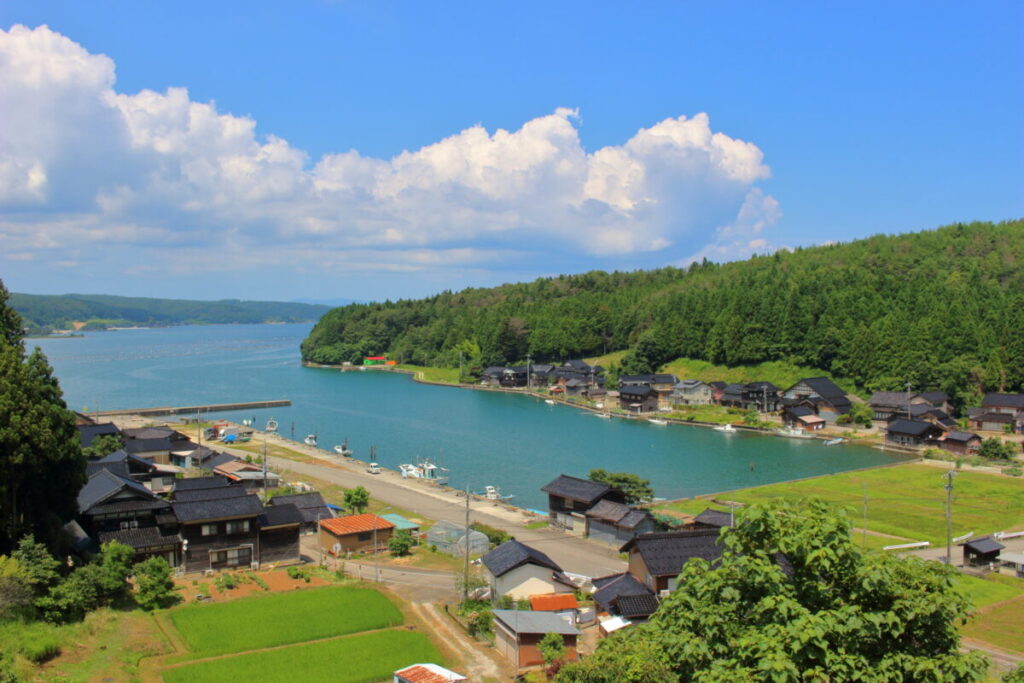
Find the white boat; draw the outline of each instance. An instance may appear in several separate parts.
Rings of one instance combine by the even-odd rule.
[[[544,402],[549,405],[555,405],[555,401],[551,399],[545,399],[545,401]]]
[[[333,449],[336,453],[345,457],[351,457],[353,454],[353,452],[348,446],[347,438],[342,444],[333,446]]]
[[[242,424],[247,427],[251,426],[254,424],[254,420],[250,418],[247,418],[242,420]]]
[[[648,418],[648,422],[660,426],[664,426],[668,424],[667,420],[662,419],[658,418]]]
[[[781,437],[790,438],[809,439],[816,438],[812,435],[806,433],[802,428],[787,427],[775,430],[776,435]]]
[[[276,432],[278,428],[278,423],[273,417],[266,422],[265,431],[270,432]]]
[[[846,440],[841,437],[838,437],[825,441],[824,446],[834,446],[842,443]]]
[[[317,434],[309,434],[304,440],[305,445],[316,447],[317,445]]]
[[[488,500],[505,501],[515,497],[511,495],[505,496],[501,495],[497,487],[487,485],[489,486],[485,486],[484,497]]]
[[[381,474],[381,469],[378,463],[372,462],[367,465],[366,471],[371,474]]]
[[[734,427],[731,423],[727,423],[713,428],[716,431],[727,433],[734,433],[738,431]]]
[[[603,419],[609,419],[612,417],[607,413],[594,413],[595,417],[597,417]]]
[[[426,480],[442,484],[447,483],[447,477],[444,473],[448,473],[448,470],[433,463],[426,458],[419,462],[414,464],[399,464],[399,470],[404,478],[413,478]]]

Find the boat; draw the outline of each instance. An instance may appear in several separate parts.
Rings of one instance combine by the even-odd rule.
[[[824,446],[834,446],[842,443],[846,440],[841,437],[837,437],[828,440],[824,442]]]
[[[414,464],[399,464],[399,470],[403,478],[410,478],[421,479],[441,484],[447,483],[447,478],[446,474],[448,470],[433,463],[429,459],[426,458]]]
[[[776,435],[781,437],[790,438],[809,439],[816,438],[812,435],[806,433],[802,428],[787,427],[775,430]]]
[[[714,430],[725,433],[734,433],[738,431],[734,427],[730,422],[725,424],[714,427]]]
[[[248,427],[253,425],[254,421],[254,420],[250,418],[246,418],[242,420],[242,425]]]
[[[648,418],[648,422],[660,426],[664,426],[668,424],[667,420],[662,419],[658,418]]]
[[[609,419],[611,418],[610,414],[606,413],[594,413],[595,417],[597,417],[603,419]]]
[[[278,423],[274,418],[270,418],[267,422],[265,427],[265,431],[270,432],[276,432],[278,428]]]
[[[371,474],[381,474],[381,468],[378,463],[374,462],[370,462],[367,467],[365,471]]]
[[[317,445],[317,434],[310,434],[304,439],[304,443],[309,446],[316,447]]]
[[[353,452],[348,446],[347,438],[343,443],[339,445],[335,445],[333,449],[336,453],[345,457],[351,457],[353,454]]]
[[[485,488],[483,495],[487,500],[506,501],[514,497],[513,495],[509,495],[505,496],[501,495],[497,487],[488,485]]]
[[[545,401],[544,402],[549,405],[555,405],[555,401],[551,399],[545,399]]]

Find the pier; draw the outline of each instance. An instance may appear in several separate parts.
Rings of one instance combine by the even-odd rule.
[[[269,400],[262,401],[202,405],[174,407],[157,407],[96,411],[88,413],[90,416],[97,417],[132,414],[133,415],[148,416],[192,414],[283,407],[291,406],[291,400]]]

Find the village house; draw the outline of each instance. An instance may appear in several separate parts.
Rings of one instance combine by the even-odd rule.
[[[692,527],[697,528],[716,529],[720,529],[733,526],[733,517],[732,513],[711,508],[707,508],[694,518],[691,523]]]
[[[974,539],[967,542],[963,546],[963,562],[964,566],[982,566],[989,565],[997,561],[1001,551],[1005,549],[1005,546],[988,536]]]
[[[672,403],[672,395],[679,380],[673,375],[665,373],[655,373],[657,374],[633,375],[623,375],[619,377],[620,394],[627,388],[648,386],[655,396],[655,405],[658,410],[670,410]]]
[[[619,551],[628,554],[628,571],[638,581],[657,594],[663,591],[671,591],[676,588],[677,578],[686,562],[696,557],[712,562],[718,559],[722,553],[722,547],[719,541],[719,528],[705,529],[680,530],[639,535],[625,544]]]
[[[976,434],[971,432],[955,431],[948,432],[936,442],[936,445],[943,450],[958,455],[965,456],[976,455],[981,446],[982,438]]]
[[[319,545],[323,553],[338,556],[349,553],[376,552],[387,548],[388,542],[395,528],[394,524],[374,514],[364,513],[365,514],[347,515],[319,521]]]
[[[711,390],[711,401],[715,404],[720,404],[726,388],[728,384],[722,381],[713,381],[708,383],[708,385]]]
[[[571,624],[577,624],[579,605],[575,593],[552,593],[554,594],[536,595],[530,597],[530,606],[533,611],[541,611],[552,612],[566,620]]]
[[[509,540],[484,555],[481,560],[487,572],[492,599],[497,599],[507,595],[516,600],[526,600],[532,596],[556,593],[574,593],[575,586],[559,565],[544,553],[515,540]]]
[[[818,416],[812,407],[801,403],[797,405],[786,406],[783,410],[781,415],[783,424],[789,427],[798,428],[808,431],[816,431],[824,428],[826,423],[824,418]]]
[[[645,510],[636,510],[625,504],[606,499],[602,499],[586,512],[586,537],[617,547],[639,534],[655,531],[657,525],[650,513]]]
[[[141,427],[121,430],[124,438],[124,450],[143,459],[151,460],[158,464],[170,464],[172,451],[189,442],[188,436],[167,427]]]
[[[909,419],[930,422],[944,430],[951,430],[957,428],[957,422],[944,411],[931,405],[932,404],[919,404],[910,406],[909,415]],[[889,421],[903,417],[897,414],[891,417]]]
[[[281,480],[278,474],[264,469],[260,465],[246,462],[238,458],[213,466],[213,472],[241,485],[248,489],[268,489],[275,488],[280,485]]]
[[[886,442],[905,447],[916,447],[924,445],[927,441],[939,439],[943,434],[943,430],[930,422],[918,420],[909,420],[900,418],[892,420],[888,424],[886,434]]]
[[[501,380],[505,370],[504,366],[492,366],[485,369],[482,374],[481,383],[482,385],[496,387],[501,386]]]
[[[838,418],[850,411],[852,404],[844,391],[831,380],[825,377],[804,378],[783,392],[782,406],[793,406],[805,401],[810,402],[818,416],[831,423],[835,423]]]
[[[972,428],[981,431],[1003,431],[1007,429],[1014,433],[1024,429],[1024,394],[1011,394],[989,393],[984,396],[980,409],[972,409],[969,413],[969,420]]]
[[[527,386],[528,374],[526,366],[505,367],[500,380],[500,386],[508,388],[515,388]]]
[[[587,526],[586,512],[601,500],[605,499],[624,504],[626,498],[622,493],[605,484],[562,474],[540,490],[548,494],[548,504],[549,516],[552,524],[563,527],[580,535],[585,534]]]
[[[325,501],[320,492],[309,492],[307,493],[281,495],[273,496],[268,500],[267,505],[272,506],[293,504],[298,509],[302,517],[301,533],[306,534],[316,534],[321,520],[333,518],[335,514]]]
[[[744,408],[744,385],[739,383],[731,383],[726,385],[721,397],[718,403],[724,407]]]
[[[530,383],[532,387],[538,388],[542,388],[547,386],[553,378],[553,374],[555,366],[548,364],[536,364],[530,366]]]
[[[544,658],[539,649],[539,643],[548,632],[563,636],[564,660],[573,661],[578,658],[577,649],[578,628],[553,612],[544,612],[509,610],[493,610],[495,641],[495,649],[513,664],[516,669],[544,664]]]
[[[676,383],[671,396],[670,400],[673,405],[709,405],[712,401],[712,394],[711,387],[700,380],[686,379]]]
[[[241,567],[247,568],[259,562],[258,546],[259,538],[257,520],[263,509],[258,497],[250,494],[231,497],[184,502],[177,500],[171,505],[178,522],[184,550],[183,566],[188,572]]]
[[[86,477],[91,476],[101,470],[107,470],[117,475],[140,483],[152,491],[159,493],[169,490],[173,486],[177,471],[173,466],[159,466],[152,462],[130,454],[123,450],[118,450],[102,458],[88,461],[86,465]]]
[[[259,555],[258,560],[261,566],[272,564],[294,563],[301,560],[300,545],[300,526],[303,520],[299,510],[293,504],[265,506],[257,519],[257,526],[259,530]]]
[[[95,439],[101,436],[107,436],[122,439],[121,431],[114,423],[96,423],[91,421],[76,424],[82,448],[87,448],[91,447]]]
[[[393,683],[458,683],[469,680],[464,676],[446,668],[432,663],[417,663],[393,672]]]
[[[630,385],[628,386],[621,386],[619,390],[619,397],[620,407],[624,410],[640,414],[658,410],[658,396],[648,385]]]
[[[772,383],[765,381],[756,381],[744,385],[743,392],[744,408],[748,410],[756,410],[763,413],[776,412],[780,406],[780,389]]]
[[[877,421],[887,421],[893,417],[913,418],[909,411],[911,405],[924,405],[932,407],[930,402],[924,397],[919,394],[908,392],[879,391],[873,393],[867,402],[873,413],[873,419]]]
[[[642,583],[631,573],[625,572],[608,576],[591,579],[595,590],[591,597],[600,613],[620,617],[633,623],[645,621],[657,610],[658,600],[652,589]]]

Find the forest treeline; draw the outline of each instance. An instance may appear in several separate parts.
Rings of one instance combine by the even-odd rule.
[[[11,293],[9,303],[21,316],[29,333],[43,333],[56,329],[68,329],[72,321],[91,322],[90,329],[101,328],[112,325],[130,325],[163,326],[185,324],[296,322],[314,320],[329,310],[329,306],[301,303],[230,300],[206,301],[75,294],[59,295],[38,295]]]
[[[519,363],[529,354],[535,363],[598,355],[629,348],[621,367],[630,372],[652,372],[671,359],[686,357],[732,366],[779,360],[821,369],[825,373],[848,379],[866,391],[899,389],[909,382],[915,387],[945,389],[961,406],[982,391],[1023,390],[1024,382],[1024,220],[998,223],[957,224],[929,231],[892,236],[881,235],[842,244],[798,249],[726,264],[696,263],[688,267],[636,272],[596,272],[539,279],[533,282],[445,292],[425,299],[353,305],[333,309],[321,318],[301,347],[305,361],[320,363],[358,362],[364,355],[387,353],[407,363],[451,367],[459,363],[459,352],[480,366]]]

